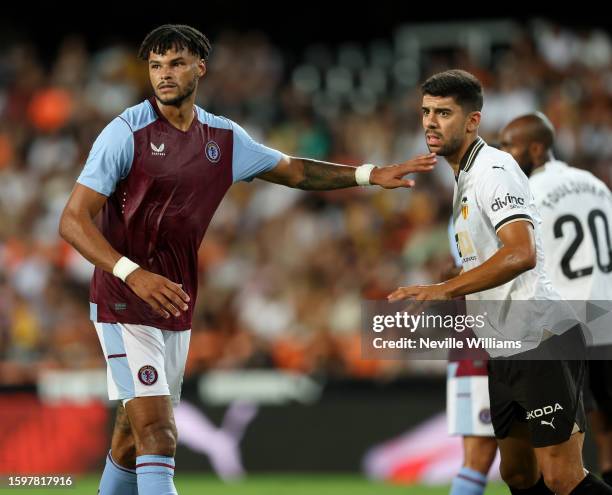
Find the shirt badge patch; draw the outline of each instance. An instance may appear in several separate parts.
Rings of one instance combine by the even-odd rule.
[[[462,201],[461,212],[462,215],[465,221],[467,219],[469,212],[469,207],[467,203],[467,197],[463,197]]]
[[[219,162],[221,156],[221,152],[219,147],[217,143],[213,141],[209,141],[205,147],[205,152],[208,159],[211,163],[215,163]]]

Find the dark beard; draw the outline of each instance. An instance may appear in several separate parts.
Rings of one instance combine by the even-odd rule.
[[[188,85],[185,89],[185,91],[172,98],[164,100],[155,91],[155,96],[158,101],[159,102],[164,105],[171,106],[179,107],[184,101],[192,95],[195,90],[197,83],[197,78],[194,78],[191,84]]]
[[[527,177],[531,177],[530,176],[534,168],[534,164],[529,155],[528,151],[526,149],[518,158],[517,162],[518,162],[520,167]]]
[[[531,162],[529,162],[524,166],[520,166],[527,177],[530,177],[532,172],[533,172],[534,166],[535,165]]]
[[[462,145],[462,137],[457,137],[442,146],[436,153],[439,156],[449,156],[454,154],[458,152]]]

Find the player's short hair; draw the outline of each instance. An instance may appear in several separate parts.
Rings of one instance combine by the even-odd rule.
[[[181,50],[185,49],[204,60],[207,60],[211,50],[211,44],[207,37],[198,30],[188,25],[174,24],[165,24],[154,29],[146,36],[141,45],[138,52],[138,57],[147,61],[151,51],[158,54],[162,55],[170,49]]]
[[[523,115],[513,120],[511,124],[523,126],[524,131],[531,142],[539,142],[549,149],[553,146],[555,139],[555,130],[554,126],[547,116],[541,112],[537,111],[535,112]]]
[[[421,86],[421,90],[423,95],[443,97],[452,97],[466,112],[481,111],[483,104],[483,93],[482,86],[479,80],[469,72],[457,69],[453,69],[435,74],[428,78]]]

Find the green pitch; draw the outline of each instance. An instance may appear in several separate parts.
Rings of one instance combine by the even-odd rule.
[[[327,475],[321,474],[303,475],[253,475],[240,482],[227,484],[210,475],[179,474],[175,478],[178,495],[339,495],[448,495],[448,487],[398,486],[370,482],[357,475]],[[16,489],[0,489],[0,494],[31,495],[40,495],[44,494],[55,495],[95,495],[97,490],[98,476],[75,479],[75,488],[63,489]],[[509,491],[502,484],[494,483],[487,485],[486,495],[508,495]]]

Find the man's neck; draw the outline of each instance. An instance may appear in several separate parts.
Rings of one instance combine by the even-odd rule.
[[[534,161],[534,164],[527,175],[529,176],[533,175],[537,171],[538,171],[547,163],[555,160],[554,153],[549,149],[542,157]]]
[[[549,149],[547,152],[538,159],[534,161],[534,168],[538,168],[542,166],[551,161],[554,161],[555,159],[553,152]]]
[[[191,125],[195,117],[194,110],[194,98],[189,98],[182,102],[180,106],[165,105],[158,100],[157,102],[159,110],[162,114],[169,122],[173,126],[182,131],[187,131]]]
[[[449,155],[445,157],[447,161],[453,170],[455,176],[458,176],[461,162],[465,154],[475,140],[478,139],[478,135],[474,133],[474,135],[465,141],[457,152],[452,155]]]

